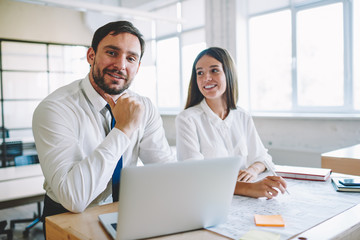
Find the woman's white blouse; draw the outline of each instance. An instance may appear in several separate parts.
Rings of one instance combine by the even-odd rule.
[[[252,119],[250,115],[240,108],[230,111],[227,117],[223,120],[214,113],[207,104],[204,99],[200,104],[187,109],[181,112],[176,118],[176,135],[177,157],[179,161],[186,160],[233,156],[238,156],[243,157],[244,161],[241,165],[241,169],[247,168],[252,164],[256,162],[262,162],[267,161],[272,164],[271,158],[260,139],[257,132]]]

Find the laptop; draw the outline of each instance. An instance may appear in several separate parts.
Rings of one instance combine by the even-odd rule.
[[[139,239],[171,234],[181,232],[213,226],[225,222],[232,200],[241,160],[237,157],[230,157],[226,158],[218,158],[177,162],[161,164],[153,164],[136,167],[123,167],[121,174],[119,204],[118,212],[99,215],[100,222],[112,237],[117,240],[130,239]]]

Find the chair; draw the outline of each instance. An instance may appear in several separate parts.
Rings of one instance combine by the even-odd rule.
[[[0,224],[0,236],[1,234],[5,234],[7,235],[7,239],[10,240],[14,239],[13,238],[13,234],[12,230],[9,229],[5,230],[6,224],[7,226],[7,221],[5,220],[3,221],[1,221]]]
[[[35,164],[39,163],[39,160],[37,155],[23,155],[19,156],[16,156],[14,159],[15,166],[21,166],[26,165]]]
[[[31,228],[41,221],[41,202],[37,202],[37,213],[34,212],[33,218],[11,220],[10,223],[10,228],[12,231],[15,227],[15,223],[22,223],[31,222],[25,229],[23,232],[24,237],[27,237]],[[20,156],[16,156],[14,160],[15,164],[15,166],[20,166],[32,164],[39,163],[38,156],[36,155],[24,155]]]
[[[23,154],[23,145],[22,141],[5,141],[5,145],[3,141],[0,146],[0,151],[2,162],[2,167],[11,166],[15,165],[14,164],[14,158]]]
[[[5,146],[5,151],[7,156],[12,156],[16,157],[17,156],[21,156],[23,153],[23,146],[22,141],[6,141]],[[3,150],[3,146],[2,145],[1,151]]]
[[[4,127],[0,127],[0,138],[9,138],[9,130],[8,129]]]

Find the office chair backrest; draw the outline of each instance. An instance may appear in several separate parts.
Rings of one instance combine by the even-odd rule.
[[[0,127],[0,138],[3,138],[4,135],[4,138],[9,138],[9,130],[8,129],[4,127]]]
[[[14,158],[14,162],[15,166],[20,166],[34,164],[39,163],[38,156],[39,155],[20,155],[22,156],[17,156]]]
[[[23,154],[23,146],[22,141],[8,141],[10,142],[5,142],[6,152],[6,156],[19,156]],[[0,151],[2,155],[4,153],[2,152],[4,147],[3,142],[0,147]]]

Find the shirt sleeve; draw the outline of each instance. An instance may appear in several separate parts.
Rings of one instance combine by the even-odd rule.
[[[45,189],[50,187],[57,201],[70,211],[75,212],[83,212],[89,204],[106,189],[111,178],[117,162],[129,143],[127,136],[119,130],[114,128],[105,138],[98,146],[81,146],[81,141],[78,139],[82,137],[80,133],[82,128],[97,127],[92,125],[73,109],[67,108],[65,103],[61,105],[53,102],[42,102],[35,111],[33,117],[33,132],[37,150],[45,179]],[[84,148],[93,148],[90,154],[84,154]],[[85,137],[97,137],[90,134]]]
[[[247,168],[251,165],[256,162],[262,162],[267,168],[267,164],[271,164],[273,167],[272,157],[268,154],[267,150],[264,146],[258,134],[254,124],[253,119],[249,116],[248,120],[247,121],[247,141],[248,151]]]
[[[205,159],[201,152],[199,140],[195,123],[184,116],[184,114],[179,114],[176,118],[175,122],[176,126],[176,139],[177,157],[179,161],[188,160],[201,159]]]
[[[146,98],[142,98],[144,103],[146,111],[146,115],[144,121],[144,132],[142,136],[139,140],[139,157],[141,161],[145,164],[152,163],[156,163],[175,162],[175,155],[170,147],[166,138],[162,120],[160,114],[150,100]]]

